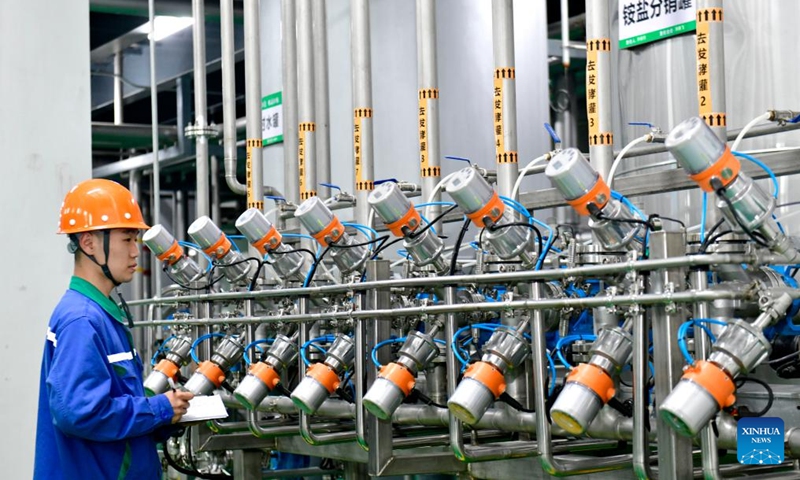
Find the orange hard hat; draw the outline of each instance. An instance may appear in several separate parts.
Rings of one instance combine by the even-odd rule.
[[[82,182],[73,187],[65,197],[60,211],[59,234],[72,234],[91,231],[111,229],[146,229],[150,228],[145,223],[140,209],[131,192],[120,184],[106,179],[91,179]]]

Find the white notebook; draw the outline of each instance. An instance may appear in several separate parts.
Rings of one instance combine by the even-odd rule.
[[[209,396],[196,396],[189,401],[190,405],[186,413],[181,418],[179,423],[186,423],[214,419],[225,418],[229,416],[220,395],[211,395]]]

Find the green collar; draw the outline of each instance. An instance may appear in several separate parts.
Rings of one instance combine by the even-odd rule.
[[[127,325],[127,319],[121,308],[109,297],[104,295],[99,289],[89,282],[77,276],[72,276],[70,283],[69,288],[82,294],[95,302],[114,319],[123,325]]]

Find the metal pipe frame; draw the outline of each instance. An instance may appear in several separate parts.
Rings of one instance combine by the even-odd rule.
[[[550,270],[524,271],[486,275],[463,275],[440,278],[422,278],[370,281],[337,285],[251,292],[227,292],[187,295],[176,298],[163,298],[129,302],[129,305],[169,304],[202,301],[222,301],[269,298],[326,296],[382,288],[432,288],[441,287],[443,283],[455,285],[470,284],[507,284],[523,282],[569,279],[575,277],[600,277],[623,274],[632,271],[642,272],[681,267],[698,267],[714,265],[728,265],[745,264],[753,266],[786,264],[787,260],[779,255],[750,253],[746,254],[704,254],[652,260],[629,260],[619,263]],[[448,307],[428,306],[402,309],[403,314],[422,314],[447,313]],[[594,299],[570,299],[564,300],[572,306],[600,306]],[[513,301],[497,304],[505,307],[528,308],[526,302]],[[332,319],[341,314],[350,318],[366,318],[359,312],[330,313]],[[705,292],[697,292],[696,297],[708,302],[718,299]],[[624,304],[644,303],[622,294],[614,300],[625,299]],[[694,295],[684,292],[670,297],[685,300]],[[646,295],[641,297],[652,303],[654,299]],[[302,317],[307,320],[317,320],[315,317]],[[728,298],[725,293],[721,298]]]
[[[310,416],[303,411],[299,411],[299,420],[300,434],[307,443],[314,446],[327,445],[352,441],[356,439],[356,432],[354,431],[319,434],[314,433],[311,427]],[[309,340],[309,324],[300,325],[299,333],[298,344],[302,345]],[[307,311],[308,307],[308,299],[301,298],[298,306],[298,310],[301,314]],[[306,367],[303,362],[302,356],[298,355],[298,371],[302,373],[306,371]]]
[[[363,405],[363,397],[365,390],[363,375],[354,375],[356,393],[355,404],[356,440],[360,447],[369,453],[369,446],[366,435],[366,412]],[[366,339],[364,321],[357,321],[355,327],[355,353],[354,368],[356,372],[365,372],[365,363],[367,356],[365,350]]]
[[[655,377],[655,394],[657,399],[665,399],[680,379],[682,375],[683,360],[677,342],[678,330],[684,319],[684,313],[674,306],[668,308],[662,304],[650,309],[652,328],[653,356],[654,369],[658,373]],[[658,456],[659,474],[665,478],[686,478],[692,475],[691,454],[692,445],[690,439],[677,433],[658,415],[656,419],[658,442]],[[649,241],[650,255],[654,258],[669,258],[678,252],[682,253],[686,250],[685,233],[660,231],[651,233]],[[649,294],[658,294],[667,293],[680,296],[684,287],[685,272],[679,267],[655,271],[649,277]]]
[[[486,446],[466,446],[463,441],[463,423],[454,415],[449,412],[449,426],[451,447],[457,459],[468,462],[497,460],[503,458],[518,458],[538,455],[538,442],[523,441],[503,442]],[[451,342],[447,342],[447,352],[446,359],[448,396],[452,395],[456,389],[459,375],[459,365],[452,351]],[[457,328],[457,317],[455,312],[446,314],[445,325],[445,334],[448,339],[452,338]],[[449,286],[445,288],[444,301],[447,305],[455,304],[455,287]],[[545,410],[536,408],[539,413]]]
[[[535,310],[532,315],[532,353],[533,367],[532,372],[535,394],[535,411],[540,413],[537,417],[537,441],[542,466],[544,471],[552,475],[560,475],[569,474],[573,475],[596,472],[615,470],[623,468],[631,463],[632,455],[628,454],[600,458],[596,457],[580,457],[574,456],[562,459],[555,457],[552,442],[551,429],[548,416],[542,413],[547,412],[546,399],[546,387],[545,383],[547,375],[546,367],[545,318],[542,310]],[[543,297],[542,284],[534,281],[531,285],[531,296],[533,301],[540,301]]]
[[[647,392],[648,352],[648,325],[643,311],[636,304],[634,312],[633,329],[633,371],[634,375],[633,384],[634,411],[633,424],[633,469],[636,476],[641,479],[652,479],[656,478],[651,468],[649,446],[650,436],[646,429],[649,422],[648,402],[641,400],[648,398]]]
[[[205,20],[205,0],[192,0],[193,24],[193,73],[194,87],[195,127],[197,131],[195,139],[196,185],[196,217],[210,215],[209,180],[209,152],[208,139],[204,131],[207,126],[206,49]]]
[[[488,303],[463,303],[452,305],[444,305],[356,311],[315,313],[288,315],[237,317],[233,323],[245,325],[255,323],[297,323],[336,320],[362,320],[375,317],[384,320],[409,316],[434,315],[471,312],[498,312],[511,309],[540,311],[545,309],[566,308],[592,308],[613,305],[619,306],[628,305],[669,305],[722,300],[753,299],[751,295],[737,291],[716,290],[701,292],[687,292],[615,296],[598,298],[594,297],[582,298],[527,300]],[[232,323],[230,318],[201,317],[193,320],[180,320],[182,325],[213,325],[223,323]],[[177,324],[172,320],[153,320],[155,321],[136,322],[134,326],[167,326]],[[800,297],[800,291],[791,293],[794,299]],[[174,303],[165,300],[165,304]]]
[[[624,468],[634,457],[634,470],[640,478],[658,478],[650,467],[651,458],[647,451],[648,440],[661,429],[648,433],[644,428],[647,402],[638,402],[634,420],[624,419],[607,409],[592,423],[588,435],[594,438],[611,439],[634,439],[634,454],[603,458],[572,455],[554,456],[559,452],[577,448],[601,448],[611,445],[606,441],[573,442],[569,441],[554,445],[550,426],[545,415],[526,414],[504,410],[489,410],[477,427],[510,431],[537,432],[537,443],[524,441],[491,443],[483,446],[464,446],[463,428],[447,410],[424,406],[401,406],[392,420],[398,424],[440,426],[450,424],[450,445],[459,461],[472,462],[540,455],[544,470],[550,474],[569,475],[603,471]],[[539,308],[533,314],[533,374],[537,412],[545,412],[545,404],[544,315]],[[646,398],[647,332],[644,316],[640,312],[634,318],[634,398]],[[359,436],[358,431],[327,431],[323,435],[313,432],[309,417],[301,414],[300,433],[310,445],[324,445],[350,441]],[[258,425],[255,412],[248,417],[247,427],[255,436],[266,439],[294,435],[297,428],[279,424],[263,427]],[[358,418],[357,407],[339,401],[327,400],[317,414],[323,416],[337,411],[338,418]],[[401,448],[440,444],[447,439],[440,435],[427,436],[394,443],[389,433],[389,453],[394,447]],[[387,474],[401,468],[398,462],[404,457],[390,454],[388,459],[369,467],[378,474]],[[447,366],[449,394],[455,390],[458,366],[448,344]],[[263,401],[260,411],[266,402],[270,411],[296,411],[290,400],[285,398],[270,398]],[[731,428],[721,419],[720,424],[720,445],[735,443],[735,425]],[[457,326],[457,309],[447,312],[445,327],[447,336],[452,337]],[[356,356],[363,361],[371,337],[363,342],[364,331],[356,331],[357,345],[362,345]],[[531,285],[531,301],[542,300],[542,286],[538,282]],[[375,427],[370,426],[370,444],[376,450],[387,447],[374,437]],[[447,286],[445,290],[445,303],[450,304],[455,301],[455,286]],[[705,279],[705,273],[694,272],[695,291],[703,291],[701,275]],[[378,300],[366,301],[366,308],[372,312],[380,311]],[[218,432],[233,432],[234,425],[219,424],[213,429]],[[429,452],[422,455],[430,460],[445,457],[442,453]],[[300,314],[308,309],[308,298],[300,298]],[[329,430],[334,425],[322,423],[314,425],[315,429]],[[245,303],[245,315],[252,315],[252,301]],[[303,343],[307,340],[307,328],[302,328],[299,341]],[[363,364],[356,364],[357,376],[362,377]],[[661,471],[669,477],[669,471],[662,467]],[[704,470],[708,466],[704,452]],[[378,326],[387,322],[372,322]],[[390,432],[392,424],[385,422]],[[723,467],[721,471],[728,472],[729,467]],[[378,294],[375,289],[367,295]],[[363,394],[363,385],[358,394]]]
[[[717,439],[710,425],[703,428],[700,433],[703,471],[705,480],[722,480],[719,464]],[[694,337],[695,355],[698,360],[705,360],[710,353],[710,341],[704,329],[694,326]],[[691,285],[695,291],[702,291],[708,289],[708,282],[707,269],[698,269],[690,273]],[[694,318],[700,319],[709,318],[709,305],[704,302],[699,302],[695,304]]]
[[[387,475],[394,464],[395,468],[403,462],[397,462],[399,456],[395,451],[395,446],[400,447],[403,439],[395,439],[391,421],[383,421],[373,416],[367,416],[363,404],[363,398],[356,398],[357,429],[361,429],[359,442],[362,448],[368,451],[368,472],[373,475]],[[357,361],[363,365],[371,355],[367,355],[379,341],[388,337],[391,332],[391,326],[385,322],[381,322],[375,318],[368,320],[355,322],[362,332],[361,342],[357,342]],[[386,289],[381,290],[375,289],[359,297],[365,301],[359,306],[369,309],[384,308],[390,304],[390,292]],[[389,262],[385,260],[369,261],[366,267],[367,277],[371,279],[387,279],[390,274]],[[367,385],[371,386],[377,378],[377,371],[373,367],[366,370],[367,378]],[[378,353],[378,359],[383,365],[389,362],[389,352],[385,349]],[[358,382],[363,384],[364,370],[356,369],[356,376],[361,377]],[[434,452],[430,455],[438,455]]]

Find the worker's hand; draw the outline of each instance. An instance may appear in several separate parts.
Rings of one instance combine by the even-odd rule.
[[[173,390],[165,394],[169,400],[174,413],[171,423],[173,424],[177,423],[186,412],[189,406],[189,402],[194,396],[193,392],[177,390]]]

